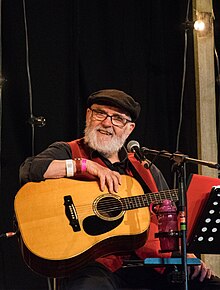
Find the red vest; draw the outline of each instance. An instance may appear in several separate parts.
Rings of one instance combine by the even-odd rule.
[[[160,246],[159,239],[154,237],[155,233],[158,232],[157,217],[153,214],[151,217],[150,225],[148,233],[148,238],[144,246],[140,248],[135,251],[139,258],[144,259],[150,257],[157,257],[162,256],[159,252]],[[136,160],[133,153],[129,153],[128,157],[130,161],[151,191],[152,192],[157,192],[158,190],[155,182],[151,173],[149,169],[144,168],[144,167],[140,162]],[[70,145],[72,152],[72,158],[81,158],[90,159],[106,167],[105,163],[101,159],[97,157],[91,159],[89,155],[88,149],[85,145],[83,139],[78,139],[67,143]],[[128,259],[128,256],[109,255],[102,258],[98,258],[97,261],[101,263],[114,272],[122,266],[124,258]],[[83,172],[83,175],[77,175],[77,179],[84,180],[96,180],[96,178],[89,174]],[[126,170],[128,175],[132,176],[132,172],[130,170]],[[166,253],[163,257],[171,255]]]

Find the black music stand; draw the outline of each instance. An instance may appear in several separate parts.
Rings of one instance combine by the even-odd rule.
[[[209,197],[202,210],[200,215],[198,216],[196,224],[192,233],[188,240],[187,248],[188,252],[192,252],[198,254],[220,254],[220,249],[219,245],[220,239],[219,240],[220,226],[220,186],[213,186],[210,193]]]

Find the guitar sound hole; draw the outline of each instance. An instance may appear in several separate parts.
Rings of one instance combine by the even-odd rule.
[[[122,206],[121,201],[113,197],[111,197],[107,196],[109,197],[104,197],[98,201],[96,209],[99,214],[99,216],[101,216],[105,219],[118,217],[121,214],[122,210]]]

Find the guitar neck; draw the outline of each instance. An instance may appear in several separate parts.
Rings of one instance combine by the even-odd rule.
[[[176,202],[178,199],[178,189],[174,189],[170,190],[166,190],[158,192],[148,193],[144,194],[144,195],[129,197],[122,198],[120,199],[123,205],[123,210],[129,210],[144,207],[148,207],[151,203],[158,204],[162,203],[163,201],[167,199]]]

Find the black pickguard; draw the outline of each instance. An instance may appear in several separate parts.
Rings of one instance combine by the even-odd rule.
[[[120,225],[123,220],[123,217],[119,218],[118,220],[110,221],[103,220],[100,218],[94,215],[93,216],[89,216],[84,219],[83,224],[84,231],[89,235],[94,236],[98,235],[103,234],[112,230],[118,226],[119,225]]]

